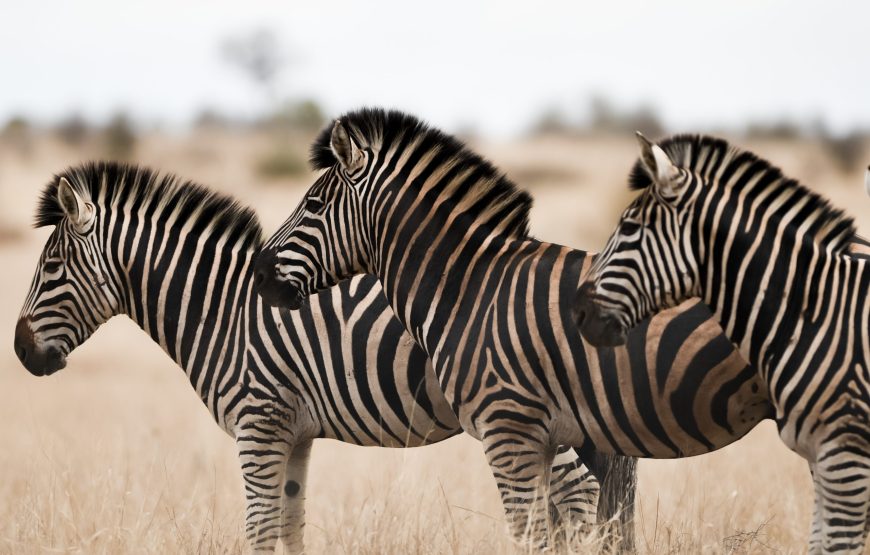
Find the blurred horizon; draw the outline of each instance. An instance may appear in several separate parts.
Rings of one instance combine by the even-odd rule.
[[[6,85],[0,88],[0,128],[15,120],[46,129],[74,118],[91,126],[105,125],[121,115],[137,130],[188,131],[204,119],[244,125],[270,118],[290,106],[309,103],[325,118],[365,105],[404,109],[448,131],[505,140],[540,130],[600,128],[607,116],[652,121],[659,132],[742,132],[750,128],[787,129],[840,136],[870,131],[870,79],[868,50],[858,44],[870,15],[870,5],[837,0],[822,7],[808,1],[769,1],[729,4],[727,14],[708,3],[669,0],[652,4],[637,0],[602,3],[478,3],[467,5],[451,0],[426,11],[392,0],[372,5],[341,0],[291,5],[274,1],[257,1],[244,5],[198,0],[178,4],[163,0],[117,4],[104,0],[78,2],[18,3],[4,6],[0,66]]]
[[[25,371],[12,347],[18,316],[53,227],[32,228],[33,214],[46,183],[64,168],[97,158],[126,161],[191,180],[254,210],[265,234],[276,229],[317,178],[306,161],[310,141],[328,119],[366,104],[403,109],[461,138],[534,197],[530,227],[534,238],[594,252],[604,246],[619,215],[635,195],[625,183],[638,154],[635,129],[653,138],[672,132],[718,133],[763,157],[854,216],[859,234],[870,237],[870,203],[863,186],[870,151],[870,49],[866,45],[870,3],[771,0],[726,3],[678,1],[536,2],[356,3],[344,0],[297,3],[255,0],[243,4],[200,0],[7,2],[0,6],[0,153],[0,334],[7,347],[0,350],[0,499],[0,553],[245,553],[245,499],[236,446],[215,423],[172,359],[129,318],[114,318],[71,354],[66,370],[38,379]],[[306,494],[306,553],[445,553],[483,555],[519,552],[507,535],[501,500],[480,444],[471,437],[460,437],[419,449],[371,449],[330,441],[315,441]],[[764,423],[738,443],[712,454],[680,460],[642,461],[637,502],[638,550],[652,554],[803,552],[813,495],[805,460],[783,446],[772,423]],[[580,544],[571,553],[592,553],[601,540]]]

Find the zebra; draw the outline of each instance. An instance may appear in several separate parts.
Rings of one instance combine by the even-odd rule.
[[[755,367],[776,412],[775,418],[783,443],[808,461],[815,488],[815,508],[810,538],[810,552],[863,552],[870,522],[870,260],[867,240],[855,240],[854,220],[759,156],[711,136],[679,135],[655,144],[638,134],[641,153],[630,177],[631,188],[641,192],[624,212],[602,255],[595,262],[579,292],[577,303],[578,323],[589,342],[600,345],[622,344],[629,329],[653,313],[695,296],[704,300],[742,355]]]
[[[511,533],[516,539],[534,545],[545,544],[547,533],[537,485],[544,483],[554,445],[565,444],[599,452],[640,457],[673,458],[707,453],[735,441],[773,413],[756,373],[736,352],[703,304],[693,300],[644,324],[623,348],[598,350],[583,342],[574,322],[572,299],[595,255],[534,239],[527,234],[531,199],[489,163],[454,138],[405,113],[364,108],[336,118],[313,143],[311,161],[322,172],[294,212],[265,245],[256,265],[258,293],[271,304],[299,308],[310,295],[359,273],[376,274],[398,319],[431,359],[440,386],[464,430],[481,441],[501,495]]]
[[[191,384],[220,427],[236,440],[247,502],[246,533],[255,552],[271,552],[280,537],[288,553],[302,552],[306,479],[310,449],[314,438],[329,438],[357,445],[399,447],[427,446],[462,432],[435,379],[427,358],[394,317],[374,276],[364,276],[318,295],[300,312],[267,308],[252,291],[254,259],[262,243],[262,231],[254,212],[231,199],[195,184],[145,168],[111,163],[90,163],[63,171],[44,187],[34,225],[55,227],[44,247],[15,330],[15,353],[33,375],[51,375],[65,366],[67,356],[109,318],[125,313],[153,338],[186,373]],[[561,448],[552,468],[551,513],[561,523],[583,525],[594,522],[599,485],[571,448]],[[634,465],[601,457],[590,462],[600,476],[626,476],[624,482],[611,478],[602,498],[601,519],[614,516],[617,500],[634,499]]]

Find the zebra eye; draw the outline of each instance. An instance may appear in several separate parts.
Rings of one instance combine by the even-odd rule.
[[[62,261],[57,259],[54,259],[45,261],[43,268],[45,273],[50,274],[54,274],[58,272],[62,269],[63,265]]]
[[[625,219],[622,223],[622,228],[621,230],[623,235],[632,235],[638,232],[642,227],[642,223],[632,220]]]
[[[321,214],[325,208],[325,204],[319,199],[310,198],[306,200],[306,210],[315,214]]]

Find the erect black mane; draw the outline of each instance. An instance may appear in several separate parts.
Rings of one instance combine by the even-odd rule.
[[[363,108],[345,114],[337,118],[345,126],[354,142],[361,148],[378,151],[381,146],[399,137],[416,137],[427,143],[437,145],[440,153],[453,159],[455,165],[474,168],[480,178],[476,186],[482,188],[474,191],[489,200],[475,207],[482,212],[487,209],[499,208],[502,213],[509,214],[513,223],[505,233],[526,237],[529,232],[529,216],[533,200],[528,193],[520,189],[491,163],[470,149],[460,140],[428,125],[414,116],[395,110],[386,110],[378,108]],[[313,143],[310,152],[310,162],[314,170],[330,168],[338,163],[330,147],[330,141],[334,120],[324,128]]]
[[[816,236],[817,243],[824,247],[830,248],[832,252],[843,252],[856,235],[855,221],[843,211],[833,207],[827,199],[793,179],[786,177],[779,168],[768,161],[751,152],[732,145],[723,139],[702,135],[681,134],[664,139],[658,144],[678,167],[699,172],[702,161],[717,160],[723,169],[729,164],[752,165],[755,172],[764,173],[770,177],[770,182],[776,182],[789,188],[792,194],[807,198],[807,205],[817,220],[814,227],[823,232]],[[639,158],[634,165],[629,178],[629,187],[633,190],[643,190],[653,184]],[[711,164],[707,161],[708,171]]]
[[[34,219],[34,227],[55,226],[62,221],[65,215],[59,203],[57,192],[61,177],[66,178],[74,189],[86,200],[108,209],[125,205],[130,201],[134,203],[158,202],[171,208],[173,212],[186,214],[195,213],[195,217],[209,229],[216,233],[237,235],[241,243],[258,250],[263,242],[261,226],[253,210],[240,204],[232,197],[212,191],[191,181],[183,181],[171,174],[161,174],[148,168],[113,162],[89,162],[78,166],[71,167],[58,174],[43,188]]]

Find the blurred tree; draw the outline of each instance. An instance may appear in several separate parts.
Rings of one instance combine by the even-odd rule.
[[[318,131],[325,124],[326,118],[321,108],[317,102],[312,99],[308,99],[294,104],[291,111],[291,120],[295,126],[303,130]]]
[[[820,140],[826,151],[831,157],[839,171],[846,173],[853,171],[859,166],[867,162],[865,158],[867,142],[867,135],[858,131],[854,131],[844,136],[838,137],[827,134],[823,135]]]
[[[660,137],[665,133],[665,129],[657,113],[652,106],[642,105],[626,118],[627,131],[639,131],[650,137]]]
[[[133,154],[136,143],[136,135],[129,117],[124,112],[120,112],[111,118],[103,133],[107,153],[109,157],[119,160],[125,160],[130,158]]]
[[[89,126],[85,119],[78,113],[73,113],[59,122],[55,128],[56,135],[66,144],[72,147],[79,147],[85,140],[89,132]]]
[[[5,142],[21,156],[28,156],[32,153],[33,141],[30,122],[23,116],[17,115],[11,117],[7,122],[0,133],[0,137]]]
[[[308,169],[305,157],[290,145],[286,144],[276,147],[269,153],[257,160],[255,168],[258,175],[268,178],[297,177],[307,173]]]
[[[195,129],[210,130],[219,129],[228,126],[229,122],[227,118],[216,110],[209,108],[203,108],[194,119],[193,124]]]
[[[786,119],[770,122],[749,122],[746,127],[745,136],[750,139],[787,140],[795,140],[801,137],[802,133],[801,126],[795,122]]]
[[[227,62],[241,70],[263,91],[267,105],[275,105],[276,92],[275,88],[276,80],[282,68],[286,62],[286,57],[282,54],[280,44],[274,33],[267,29],[258,29],[244,35],[227,39],[222,43],[222,53]]]
[[[652,106],[642,104],[634,110],[620,110],[615,107],[603,96],[595,95],[589,100],[590,129],[595,132],[624,134],[639,131],[651,138],[659,137],[666,131],[656,111]]]
[[[264,121],[264,126],[276,131],[291,131],[316,132],[320,130],[326,121],[325,115],[319,105],[312,99],[300,101],[286,101],[283,106]]]
[[[571,127],[564,113],[558,107],[552,106],[545,109],[540,115],[531,130],[532,134],[563,134],[570,131]]]
[[[591,130],[602,132],[623,131],[618,128],[617,122],[618,118],[612,105],[607,99],[599,95],[593,95],[589,101],[590,123]]]

